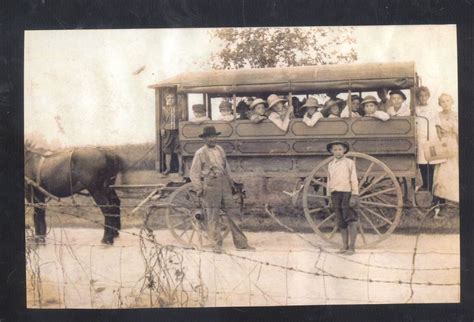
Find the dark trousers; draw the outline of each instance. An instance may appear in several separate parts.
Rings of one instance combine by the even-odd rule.
[[[420,170],[423,182],[422,189],[428,191],[432,191],[433,185],[433,178],[435,165],[429,164],[420,164],[418,165]]]
[[[336,218],[337,226],[338,224],[339,229],[346,229],[349,222],[356,221],[358,220],[358,216],[357,212],[352,209],[349,205],[350,198],[351,196],[351,192],[343,192],[335,191],[331,193],[331,198]]]

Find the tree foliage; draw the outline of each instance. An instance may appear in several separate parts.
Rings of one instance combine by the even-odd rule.
[[[257,28],[233,28],[217,29],[211,32],[212,36],[221,41],[222,47],[212,57],[212,65],[214,69],[258,68],[309,65],[318,65],[353,62],[357,60],[357,54],[354,47],[356,41],[353,35],[353,28],[347,27],[271,28],[261,27]]]

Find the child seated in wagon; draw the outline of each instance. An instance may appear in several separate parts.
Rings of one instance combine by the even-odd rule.
[[[378,110],[379,105],[376,98],[374,96],[368,95],[369,96],[365,96],[361,104],[363,108],[366,117],[373,117],[379,119],[383,121],[388,121],[386,120],[390,119],[390,115],[387,113],[383,111]]]
[[[324,117],[322,113],[318,110],[321,106],[318,101],[315,97],[308,97],[305,103],[301,108],[305,112],[303,117],[303,121],[306,125],[311,127],[315,125],[320,119]]]
[[[220,115],[217,120],[230,122],[235,120],[235,116],[233,113],[232,109],[232,105],[230,102],[226,101],[222,101],[219,106]]]
[[[210,121],[210,119],[206,114],[206,107],[202,104],[194,104],[192,107],[192,112],[193,110],[194,117],[190,119],[190,123],[191,122],[198,125],[206,121]]]
[[[356,117],[361,117],[363,113],[361,111],[361,104],[362,98],[358,95],[351,95],[351,106],[349,109],[349,105],[347,101],[346,106],[341,113],[341,118]]]
[[[266,103],[264,99],[259,98],[255,98],[257,99],[253,100],[250,106],[249,119],[254,123],[260,123],[268,118],[266,115],[267,110],[265,106]]]
[[[293,119],[293,106],[288,106],[284,104],[288,101],[286,99],[275,94],[271,94],[267,99],[268,107],[271,111],[270,116],[269,114],[268,119],[274,123],[279,129],[286,132],[288,129],[291,117]]]
[[[341,112],[345,105],[345,101],[338,99],[331,99],[327,101],[326,101],[324,105],[324,107],[321,112],[325,117],[330,118],[337,118],[341,117]]]

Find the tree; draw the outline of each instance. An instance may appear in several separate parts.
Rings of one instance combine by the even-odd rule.
[[[260,27],[258,28],[228,28],[211,31],[211,35],[222,42],[222,47],[212,55],[212,68],[217,69],[234,69],[248,67],[252,68],[331,64],[352,62],[357,60],[357,53],[353,47],[355,40],[352,27],[316,27],[272,28]]]

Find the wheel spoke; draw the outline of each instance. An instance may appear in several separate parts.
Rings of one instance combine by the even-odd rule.
[[[172,226],[171,229],[173,229],[173,230],[179,226],[189,222],[190,220],[191,222],[191,218],[187,218],[181,222],[178,223]]]
[[[364,201],[360,201],[361,204],[371,205],[376,206],[388,208],[398,208],[398,206],[394,205],[388,204],[377,202]]]
[[[386,177],[386,172],[384,172],[381,176],[377,177],[374,181],[371,182],[369,186],[366,187],[359,193],[362,194],[369,190],[379,182]]]
[[[383,193],[389,192],[396,189],[395,187],[393,187],[383,190],[379,191],[366,195],[360,197],[360,199],[365,199],[371,197],[376,196],[380,194],[385,194]]]
[[[326,218],[318,224],[316,225],[316,229],[320,229],[318,228],[325,223],[325,222],[329,220],[334,216],[335,216],[335,213],[332,213],[331,215]]]
[[[338,228],[336,224],[333,229],[329,235],[329,239],[332,239],[334,235]]]
[[[310,213],[311,214],[322,210],[324,208],[318,207],[320,208],[316,208],[308,211],[308,213]]]
[[[197,230],[193,229],[191,234],[188,240],[188,243],[191,243],[193,238],[196,231]]]
[[[359,209],[359,211],[366,220],[376,232],[380,237],[382,235],[375,225],[372,222],[363,211]]]
[[[361,180],[360,181],[360,185],[362,185],[362,183],[366,180],[368,175],[372,169],[372,168],[374,164],[374,162],[371,162],[371,163],[364,174]]]
[[[323,199],[329,199],[329,196],[321,195],[311,194],[307,194],[308,197],[311,197]]]
[[[375,216],[386,222],[391,225],[393,224],[393,222],[377,213],[369,208],[364,206],[361,206]]]

